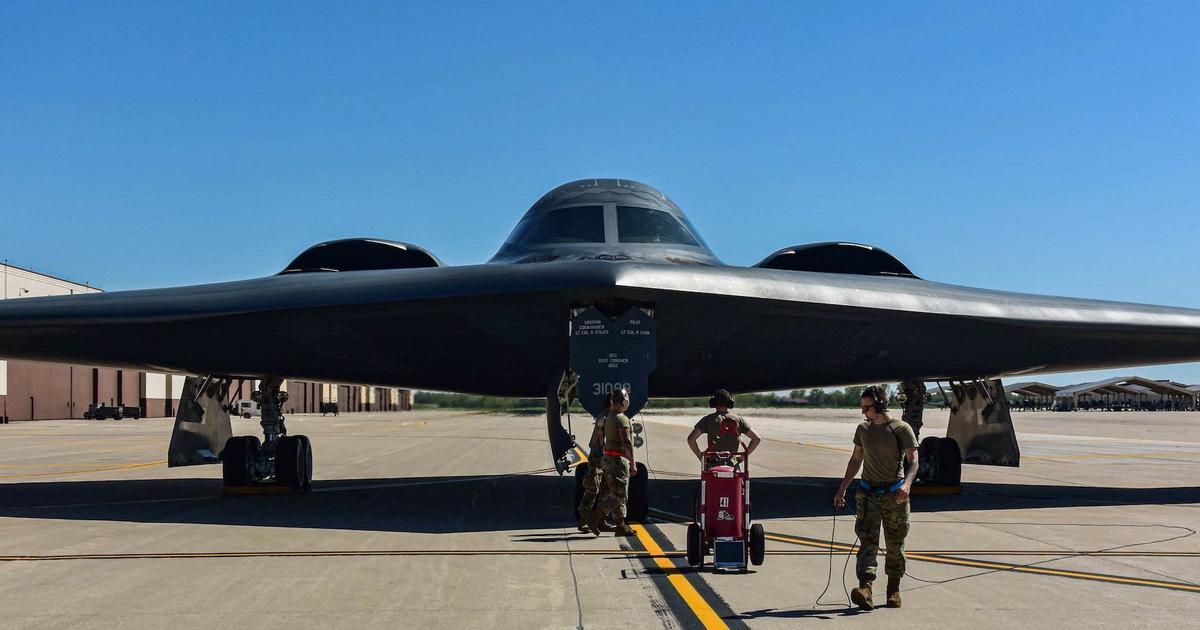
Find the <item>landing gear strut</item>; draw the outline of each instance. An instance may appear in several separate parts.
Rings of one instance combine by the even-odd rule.
[[[312,476],[312,452],[310,440],[304,435],[289,436],[280,407],[287,399],[287,392],[280,390],[282,379],[275,377],[267,377],[261,381],[259,389],[251,396],[261,407],[261,423],[264,438],[261,442],[256,436],[236,436],[229,438],[222,453],[223,479],[225,487],[240,487],[265,485],[273,483],[277,486],[305,490],[310,489]]]

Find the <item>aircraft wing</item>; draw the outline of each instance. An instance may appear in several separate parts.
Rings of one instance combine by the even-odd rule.
[[[652,309],[658,327],[658,365],[648,384],[653,397],[696,396],[720,386],[736,391],[774,390],[845,383],[1012,375],[1200,360],[1200,311],[971,289],[907,278],[716,266],[594,260],[529,264],[503,264],[331,273],[297,273],[244,281],[189,287],[14,300],[0,302],[0,357],[231,376],[279,375],[283,377],[514,396],[545,396],[547,384],[568,365],[568,326],[571,308],[608,304],[616,312],[633,305]]]

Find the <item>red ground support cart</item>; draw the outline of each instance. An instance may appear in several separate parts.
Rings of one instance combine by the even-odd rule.
[[[703,453],[701,476],[693,523],[687,527],[687,561],[692,566],[702,566],[707,555],[711,554],[713,570],[728,570],[745,571],[749,564],[762,565],[765,554],[765,534],[761,524],[751,524],[750,480],[748,458],[744,451],[737,453],[710,450]],[[740,462],[733,458],[738,454]]]

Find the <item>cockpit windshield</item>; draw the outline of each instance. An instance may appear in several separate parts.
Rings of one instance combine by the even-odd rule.
[[[617,206],[618,222],[618,240],[622,243],[651,243],[702,246],[692,230],[682,224],[669,213],[659,210],[635,207]]]
[[[518,224],[505,243],[509,245],[538,245],[568,243],[605,243],[605,235],[603,206],[581,206],[558,209],[545,214],[528,216]]]

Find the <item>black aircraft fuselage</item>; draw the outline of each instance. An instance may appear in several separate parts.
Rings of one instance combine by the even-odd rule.
[[[699,396],[721,386],[734,391],[764,391],[849,383],[986,377],[1200,360],[1200,311],[971,289],[925,281],[880,249],[848,243],[825,243],[784,249],[750,268],[725,266],[710,250],[679,208],[655,189],[626,179],[573,181],[550,192],[530,208],[496,255],[486,264],[448,267],[420,248],[390,241],[354,239],[321,244],[303,253],[278,276],[191,287],[14,300],[0,303],[0,357],[78,363],[208,375],[296,378],[506,396],[541,396],[568,364],[568,323],[573,309],[593,307],[614,317],[635,306],[650,310],[657,325],[657,367],[650,376],[648,394],[657,397]]]

